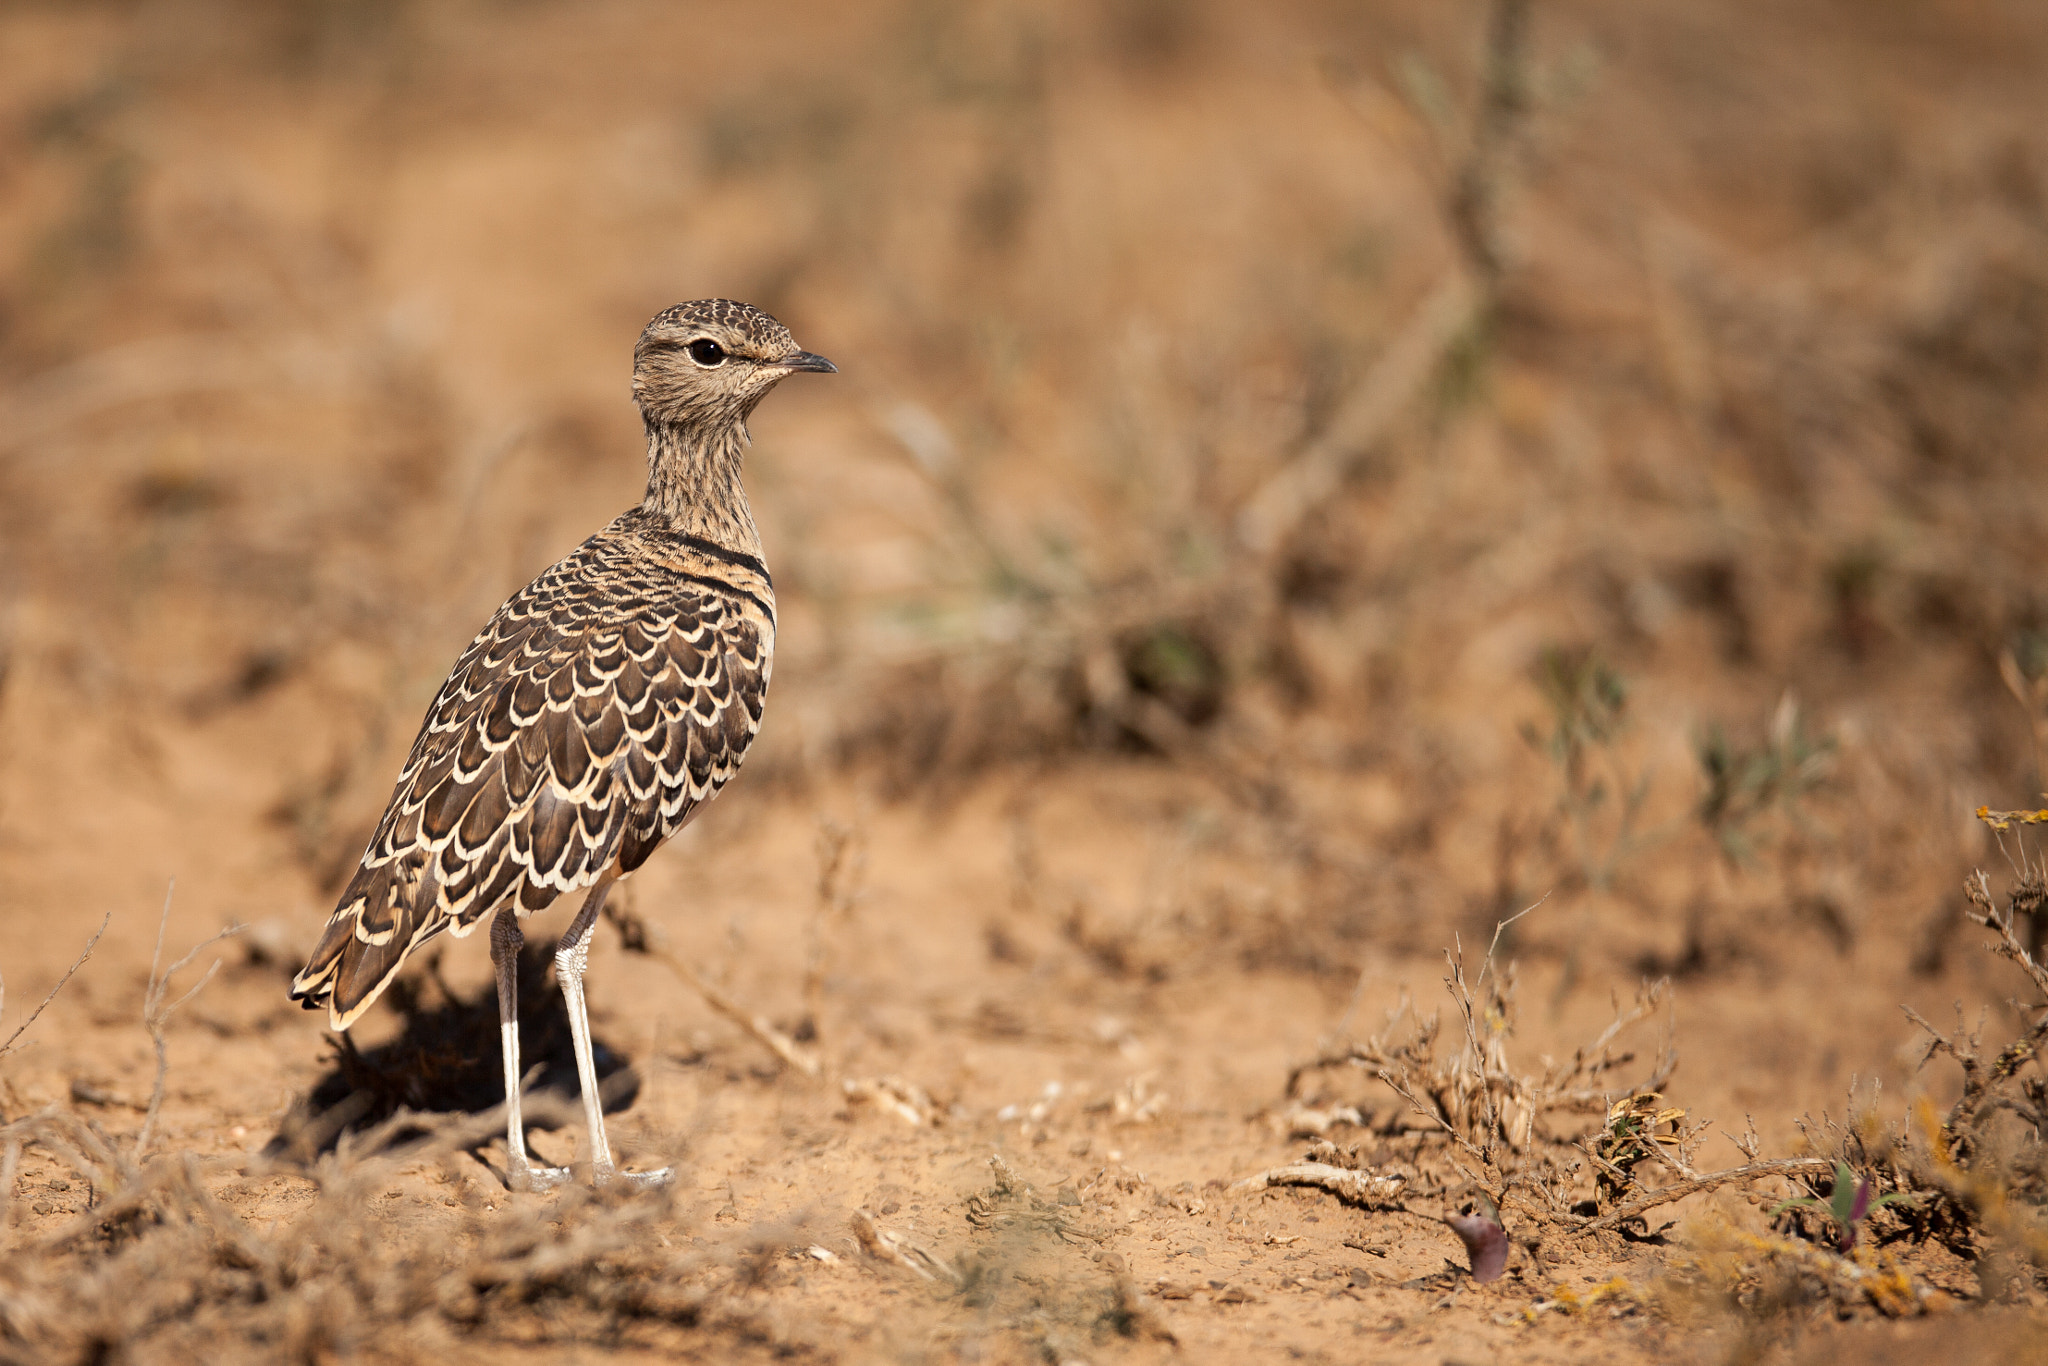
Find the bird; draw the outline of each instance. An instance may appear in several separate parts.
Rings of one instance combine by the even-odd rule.
[[[429,708],[380,820],[290,994],[344,1032],[378,999],[412,953],[441,932],[464,938],[489,919],[507,1097],[508,1184],[519,1191],[565,1184],[573,1170],[536,1164],[526,1148],[520,1101],[517,968],[524,935],[518,922],[572,891],[585,893],[554,958],[570,1021],[594,1183],[666,1181],[670,1172],[623,1173],[613,1163],[598,1094],[584,987],[590,937],[610,890],[699,814],[737,771],[760,727],[776,642],[775,593],[741,477],[750,415],[769,391],[795,372],[835,373],[832,361],[798,347],[788,329],[761,309],[728,299],[677,303],[650,320],[634,346],[632,388],[645,428],[649,472],[644,498],[505,601],[462,652]]]

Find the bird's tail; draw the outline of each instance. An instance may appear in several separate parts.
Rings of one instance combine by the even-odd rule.
[[[305,967],[295,976],[290,995],[308,1009],[327,1008],[333,1029],[345,1030],[382,994],[410,952],[447,925],[432,877],[422,878],[399,859],[381,865],[361,867],[342,895]]]

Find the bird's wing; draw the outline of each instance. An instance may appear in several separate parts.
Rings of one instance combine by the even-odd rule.
[[[773,646],[773,604],[740,587],[618,552],[601,534],[549,570],[503,606],[465,650],[430,708],[380,823],[292,994],[312,1004],[327,1002],[337,1028],[344,1027],[381,992],[410,950],[444,928],[460,935],[507,901],[526,914],[617,869],[632,871],[735,773],[760,723]]]

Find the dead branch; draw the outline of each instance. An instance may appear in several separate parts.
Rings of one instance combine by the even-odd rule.
[[[1448,1116],[1449,1106],[1439,1096],[1434,1107],[1427,1105],[1388,1070],[1383,1069],[1377,1074],[1377,1078],[1408,1101],[1414,1112],[1438,1126],[1456,1145],[1481,1164],[1489,1164],[1488,1156],[1452,1124]]]
[[[2023,908],[2036,915],[2048,900],[2048,893],[2038,876],[2023,877],[2010,895],[2008,908],[2001,911],[1994,901],[1984,871],[1976,870],[1964,883],[1965,896],[1977,911],[1968,918],[1995,931],[2000,936],[1994,952],[2015,962],[2029,977],[2044,997],[2048,997],[2048,968],[2038,962],[2015,932],[2015,914]],[[2010,820],[2028,820],[2039,813],[1988,813],[1980,808],[1979,819],[1998,814]],[[2004,829],[2002,825],[1994,824],[1994,829]]]
[[[148,1151],[164,1098],[168,1066],[166,1026],[172,1015],[201,991],[219,970],[221,960],[217,958],[194,985],[174,1001],[164,1003],[171,980],[205,948],[242,932],[243,925],[232,925],[199,942],[159,976],[164,936],[176,881],[169,885],[160,920],[143,1012],[143,1022],[152,1039],[156,1058],[156,1068],[150,1101],[133,1152],[137,1161]]]
[[[1233,1183],[1227,1189],[1228,1194],[1248,1194],[1276,1186],[1308,1186],[1325,1190],[1347,1203],[1366,1207],[1395,1201],[1407,1184],[1402,1176],[1377,1176],[1320,1162],[1304,1161],[1271,1168]]]
[[[1238,539],[1258,554],[1270,554],[1279,548],[1309,513],[1334,493],[1359,455],[1380,438],[1477,315],[1481,297],[1463,273],[1453,273],[1440,282],[1415,311],[1338,410],[1323,433],[1270,478],[1250,498],[1238,516]]]
[[[821,817],[818,827],[816,846],[819,867],[814,908],[808,928],[803,993],[805,1012],[813,1039],[823,1040],[823,998],[834,930],[849,920],[859,899],[866,865],[865,833],[857,826],[849,827]]]
[[[867,1104],[894,1115],[913,1127],[934,1126],[942,1122],[943,1112],[924,1089],[899,1077],[884,1076],[865,1079],[847,1078],[841,1082],[841,1092],[850,1104]]]
[[[861,1248],[876,1261],[905,1270],[924,1280],[959,1286],[963,1279],[959,1272],[936,1254],[898,1232],[881,1227],[865,1209],[856,1209],[850,1217],[851,1228]]]
[[[1500,221],[1501,203],[1514,169],[1513,164],[1523,125],[1531,106],[1527,45],[1529,0],[1495,0],[1490,18],[1483,89],[1469,153],[1457,177],[1447,210],[1461,247],[1490,294],[1496,293],[1508,260]]]
[[[1311,1072],[1351,1065],[1357,1062],[1357,1046],[1347,1042],[1340,1045],[1327,1047],[1308,1060],[1296,1064],[1290,1068],[1283,1090],[1283,1096],[1290,1099],[1297,1099],[1301,1079]]]
[[[1799,1172],[1832,1170],[1833,1162],[1820,1158],[1792,1158],[1755,1162],[1717,1172],[1704,1174],[1659,1188],[1597,1217],[1580,1218],[1568,1216],[1584,1232],[1610,1231],[1650,1210],[1686,1197],[1726,1185],[1792,1175]]]
[[[1506,929],[1546,903],[1551,893],[1546,891],[1543,896],[1513,915],[1497,922],[1475,984],[1483,984],[1493,967],[1500,940]]]
[[[1048,1231],[1064,1242],[1090,1241],[1099,1244],[1111,1235],[1107,1228],[1079,1224],[1073,1219],[1074,1207],[1063,1206],[1041,1196],[1001,1154],[994,1154],[987,1160],[995,1181],[989,1190],[969,1195],[965,1202],[966,1220],[977,1228],[997,1230],[1020,1228]]]
[[[614,899],[606,903],[603,913],[620,934],[622,946],[628,951],[643,954],[666,966],[700,995],[715,1012],[727,1018],[775,1054],[784,1064],[815,1080],[824,1073],[821,1061],[761,1015],[749,1010],[711,984],[666,946],[660,931]]]
[[[1901,1007],[1905,1016],[1929,1035],[1921,1066],[1937,1054],[1946,1054],[1956,1061],[1964,1073],[1963,1091],[1942,1123],[1945,1131],[1958,1141],[1973,1146],[1972,1122],[1988,1111],[2005,1107],[2023,1115],[2033,1109],[2000,1093],[2000,1088],[2014,1077],[2026,1063],[2038,1056],[2043,1038],[2048,1038],[2048,1012],[2019,1038],[2004,1048],[1987,1064],[1981,1053],[1981,1028],[1964,1035],[1959,1024],[1955,1034],[1944,1034],[1909,1007]]]
[[[1609,1051],[1622,1032],[1649,1016],[1666,997],[1670,985],[1668,977],[1641,986],[1635,1005],[1625,1010],[1617,1009],[1616,1018],[1588,1045],[1576,1050],[1571,1062],[1555,1068],[1537,1088],[1549,1107],[1574,1107],[1597,1106],[1604,1109],[1614,1092],[1577,1083],[1596,1081],[1610,1071],[1634,1061],[1634,1052],[1615,1054]],[[1634,1092],[1660,1091],[1676,1069],[1676,1052],[1667,1042],[1649,1076],[1641,1083],[1629,1089]]]
[[[1505,991],[1498,979],[1484,1009],[1475,1004],[1472,991],[1464,979],[1461,946],[1457,952],[1445,951],[1449,974],[1445,981],[1464,1021],[1465,1051],[1454,1067],[1453,1075],[1462,1081],[1477,1080],[1478,1085],[1459,1088],[1475,1092],[1482,1106],[1481,1129],[1491,1147],[1492,1140],[1503,1133],[1500,1107],[1496,1095],[1496,1081],[1504,1081],[1509,1089],[1518,1089],[1506,1058],[1499,1031],[1492,1024],[1496,1017],[1504,1027],[1509,1008],[1507,993],[1512,991],[1511,981]],[[1487,1019],[1486,1038],[1481,1038],[1481,1016]],[[1491,966],[1491,949],[1481,975]],[[1483,1161],[1488,1160],[1484,1154],[1466,1144]],[[1502,927],[1497,926],[1495,934],[1496,943]]]
[[[1288,1138],[1326,1138],[1330,1130],[1341,1124],[1364,1129],[1370,1122],[1370,1117],[1356,1106],[1339,1105],[1317,1110],[1295,1099],[1283,1113],[1270,1117],[1270,1121]]]
[[[17,1042],[56,997],[69,980],[90,957],[111,919],[110,909],[81,952],[23,1024],[14,1031],[0,1047],[0,1057],[4,1057],[15,1050]],[[0,1008],[4,1008],[4,985],[0,985]]]
[[[1485,80],[1472,143],[1445,205],[1450,226],[1470,268],[1445,277],[1414,313],[1337,412],[1324,433],[1260,487],[1239,514],[1239,540],[1258,554],[1272,554],[1311,511],[1336,490],[1353,462],[1388,428],[1462,335],[1493,311],[1507,261],[1500,221],[1505,188],[1512,177],[1530,105],[1526,34],[1529,0],[1495,0],[1490,24]]]

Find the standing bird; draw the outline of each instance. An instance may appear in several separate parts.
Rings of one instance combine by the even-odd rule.
[[[555,955],[571,1026],[595,1180],[662,1181],[669,1172],[618,1174],[604,1133],[583,986],[590,936],[609,890],[695,816],[736,772],[760,724],[775,640],[774,594],[741,478],[749,414],[774,385],[796,371],[834,372],[829,360],[798,348],[785,326],[754,307],[722,299],[676,304],[650,321],[635,347],[633,389],[647,434],[649,476],[645,498],[505,602],[463,652],[431,705],[377,829],[291,994],[309,1009],[326,1007],[333,1029],[345,1031],[382,992],[414,949],[443,930],[462,938],[490,917],[507,1091],[509,1180],[516,1190],[552,1186],[569,1179],[570,1169],[535,1166],[526,1150],[521,1112],[516,977],[523,916],[546,909],[559,894],[589,888]]]

